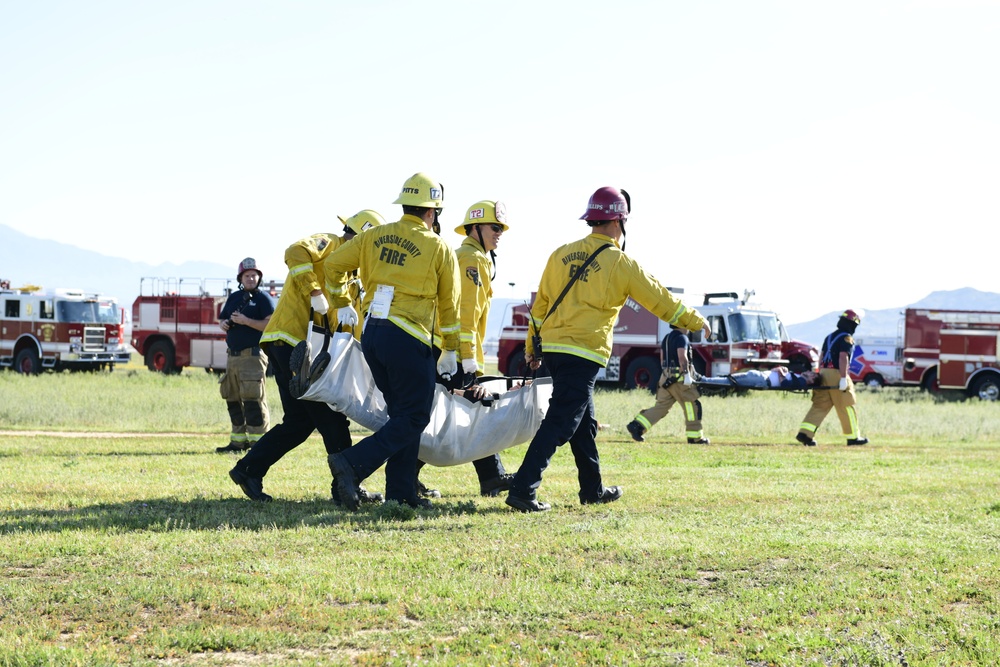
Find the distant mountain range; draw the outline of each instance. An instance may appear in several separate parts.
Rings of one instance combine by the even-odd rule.
[[[141,278],[202,278],[217,279],[234,278],[234,267],[208,262],[164,263],[156,266],[108,256],[63,243],[31,237],[4,225],[0,225],[0,279],[10,280],[12,287],[35,285],[45,288],[76,288],[118,298],[120,304],[129,308],[140,292]]]
[[[0,279],[10,280],[13,287],[31,284],[49,288],[70,287],[117,297],[120,304],[129,309],[140,292],[140,281],[144,278],[162,278],[223,279],[235,277],[233,266],[209,262],[166,263],[154,265],[112,257],[59,242],[34,238],[0,224]],[[967,288],[934,292],[918,302],[888,309],[867,311],[856,336],[863,341],[897,337],[902,311],[908,307],[941,308],[1000,311],[1000,294]],[[832,312],[809,322],[787,325],[789,336],[818,346],[835,326],[839,312]],[[498,299],[494,300],[488,325],[488,347],[492,348],[500,329],[509,318],[509,308],[523,301],[516,299]]]

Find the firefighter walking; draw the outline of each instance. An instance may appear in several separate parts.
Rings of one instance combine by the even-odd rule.
[[[583,217],[592,233],[553,252],[545,266],[532,308],[526,345],[526,358],[533,369],[539,368],[543,356],[553,381],[552,395],[547,411],[510,485],[506,504],[524,513],[550,510],[550,504],[539,501],[536,496],[544,472],[558,448],[568,441],[578,470],[580,504],[611,503],[623,497],[623,488],[603,485],[596,436],[598,430],[593,393],[599,371],[609,360],[614,323],[629,296],[663,320],[692,330],[708,327],[697,310],[689,309],[624,252],[625,225],[631,208],[628,194],[618,188],[606,187],[598,189],[591,197]]]
[[[325,261],[328,276],[344,276],[357,268],[366,289],[363,307],[365,322],[360,345],[377,387],[383,394],[389,419],[379,430],[344,451],[329,454],[329,465],[335,476],[337,495],[346,508],[357,509],[359,505],[358,484],[385,464],[385,499],[418,508],[429,507],[431,501],[417,496],[416,471],[421,434],[430,421],[435,382],[435,368],[440,375],[454,375],[458,372],[459,322],[458,306],[459,294],[457,262],[453,250],[434,232],[443,204],[443,187],[422,172],[407,179],[394,203],[402,205],[403,214],[400,220],[363,234],[354,241],[335,250]],[[440,323],[443,350],[436,364],[432,352],[432,334],[436,321]]]
[[[806,446],[816,446],[815,433],[831,409],[836,409],[848,447],[868,444],[868,439],[861,436],[857,417],[854,384],[849,375],[849,369],[855,347],[853,335],[861,321],[860,315],[853,310],[846,310],[840,316],[836,330],[827,336],[822,345],[820,367],[821,387],[812,391],[812,407],[806,415],[796,436],[797,441]]]
[[[671,331],[661,342],[662,372],[656,394],[656,401],[655,405],[638,413],[626,427],[633,439],[640,442],[644,440],[643,434],[669,413],[670,409],[677,403],[683,408],[687,440],[689,444],[710,444],[710,440],[703,435],[702,424],[702,407],[698,390],[694,385],[690,357],[690,342],[685,329],[671,325]]]
[[[299,343],[307,339],[312,324],[322,324],[322,316],[328,312],[332,298],[337,310],[338,321],[349,324],[354,309],[349,304],[348,276],[343,276],[339,283],[346,287],[334,297],[328,297],[324,290],[327,280],[323,263],[332,251],[354,238],[358,230],[383,224],[382,216],[373,211],[365,209],[346,221],[343,236],[330,233],[319,233],[297,241],[286,249],[285,262],[289,271],[277,306],[261,338],[261,343],[274,367],[276,381],[284,413],[281,423],[270,429],[230,471],[230,477],[251,500],[270,501],[272,497],[263,491],[263,478],[274,464],[290,451],[307,440],[316,429],[321,434],[327,455],[344,450],[352,444],[348,419],[325,404],[296,398],[289,389],[293,375],[292,352]],[[382,495],[355,488],[363,502],[381,503]],[[331,485],[332,498],[337,501],[335,478]]]
[[[263,277],[253,257],[247,257],[238,265],[237,280],[240,288],[229,296],[220,313],[220,328],[226,333],[227,351],[226,370],[220,380],[220,394],[226,402],[232,426],[229,444],[215,449],[220,453],[246,450],[259,440],[269,428],[269,414],[266,400],[265,385],[268,361],[260,346],[261,335],[275,310],[270,296],[258,289]]]

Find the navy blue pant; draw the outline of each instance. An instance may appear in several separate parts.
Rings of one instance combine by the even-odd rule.
[[[292,376],[290,366],[291,346],[284,343],[265,343],[265,351],[273,368],[284,414],[281,423],[268,430],[236,465],[250,476],[264,478],[270,467],[290,451],[305,441],[316,429],[320,432],[328,455],[342,451],[350,446],[352,441],[349,429],[349,420],[342,414],[334,411],[325,403],[293,398],[288,388]]]
[[[599,457],[595,440],[598,428],[593,399],[593,390],[600,367],[597,363],[572,355],[557,353],[546,353],[545,360],[553,381],[553,391],[546,414],[528,448],[521,466],[514,476],[509,492],[513,496],[529,500],[536,499],[536,493],[541,483],[543,473],[558,447],[569,441],[578,471],[581,500],[596,500],[604,491],[600,469]]]
[[[430,346],[423,343],[387,320],[370,319],[366,324],[362,338],[361,347],[375,382],[385,398],[389,420],[376,432],[342,453],[361,482],[384,464],[386,478],[385,499],[414,505],[417,501],[416,488],[416,468],[421,434],[429,423],[434,393],[436,363]]]

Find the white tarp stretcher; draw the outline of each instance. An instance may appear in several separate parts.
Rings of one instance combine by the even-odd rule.
[[[551,378],[537,378],[529,386],[509,389],[507,377],[483,382],[485,390],[500,396],[489,405],[474,404],[436,384],[430,422],[421,436],[419,459],[433,466],[448,466],[471,462],[528,441],[534,436],[545,414],[552,392]],[[313,326],[310,336],[310,362],[321,354],[327,341],[330,360],[324,372],[311,380],[301,399],[327,403],[331,408],[372,431],[378,430],[388,419],[384,397],[375,384],[359,343],[348,333],[330,333]]]

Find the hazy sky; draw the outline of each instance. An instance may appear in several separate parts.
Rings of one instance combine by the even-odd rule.
[[[663,283],[693,292],[752,290],[793,324],[840,308],[888,308],[918,300],[931,291],[967,287],[1000,292],[996,269],[1000,214],[1000,0],[728,1],[421,2],[93,1],[0,0],[0,223],[34,236],[143,262],[214,260],[235,267],[245,255],[255,256],[269,277],[284,277],[283,249],[296,239],[318,231],[341,231],[335,217],[372,207],[392,221],[401,213],[392,203],[407,176],[422,170],[445,184],[445,228],[451,230],[475,200],[504,200],[511,227],[499,250],[496,296],[526,296],[536,285],[546,258],[558,246],[588,233],[580,217],[593,190],[605,185],[624,187],[634,200],[625,249]]]

